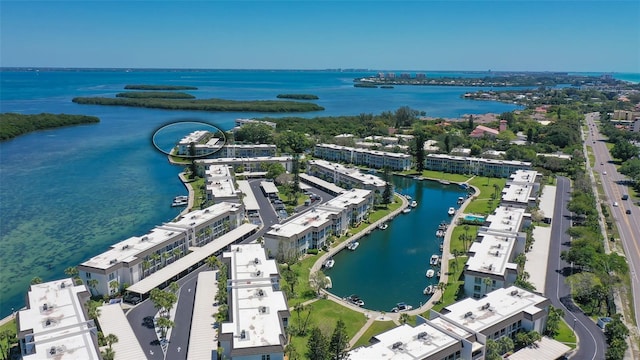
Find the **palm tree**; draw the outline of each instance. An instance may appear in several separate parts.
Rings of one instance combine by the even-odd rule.
[[[215,269],[219,267],[220,263],[219,259],[216,256],[212,255],[206,259],[206,263],[210,268],[215,270]]]
[[[493,282],[489,277],[485,277],[484,279],[483,277],[483,282],[485,286],[485,293],[486,295],[489,291],[489,286],[492,286]]]
[[[40,276],[36,276],[34,277],[33,277],[30,283],[32,285],[39,284],[43,282],[42,278],[38,277]]]
[[[494,191],[494,195],[497,200],[500,193],[500,186],[496,183],[493,184]]]
[[[149,270],[151,266],[151,262],[149,260],[145,259],[144,261],[143,259],[142,265],[143,273],[143,277],[146,277],[148,274],[148,270]]]
[[[64,273],[68,276],[72,278],[76,277],[79,273],[78,269],[74,266],[70,267],[67,267],[64,271]]]
[[[399,319],[402,324],[406,324],[409,320],[409,315],[407,313],[403,313],[400,315],[400,319]]]
[[[440,282],[436,285],[436,289],[442,293],[442,296],[444,296],[444,291],[445,291],[447,287],[447,283],[443,282]],[[442,299],[439,301],[442,302]]]
[[[90,290],[92,289],[96,291],[97,291],[97,287],[99,283],[100,282],[96,279],[91,279],[87,281],[87,285],[89,286]],[[93,295],[93,291],[91,291],[92,296]]]
[[[154,269],[154,273],[156,271],[158,266],[158,262],[160,261],[161,257],[159,254],[155,253],[150,256],[150,257],[153,262]]]
[[[115,294],[118,292],[120,284],[119,283],[117,280],[112,280],[114,281],[109,282],[109,286],[112,293]]]
[[[110,347],[101,351],[101,355],[103,360],[114,360],[115,358],[115,351],[113,351]]]
[[[178,259],[179,259],[182,254],[182,250],[178,247],[177,247],[172,250],[172,254],[174,257],[174,261]]]
[[[162,253],[163,266],[166,266],[167,262],[167,261],[171,255],[169,252],[166,252]]]
[[[116,343],[119,341],[118,337],[114,334],[107,334],[109,335],[105,336],[105,342],[106,342],[109,349],[113,348],[112,347],[112,344]]]

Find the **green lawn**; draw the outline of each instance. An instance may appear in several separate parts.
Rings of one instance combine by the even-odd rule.
[[[291,266],[291,268],[297,275],[298,280],[295,289],[295,297],[288,299],[288,305],[291,307],[315,297],[315,292],[311,287],[309,281],[310,270],[313,265],[320,255],[307,255],[304,259]],[[284,278],[280,279],[282,289],[289,286]]]
[[[361,346],[365,346],[369,344],[369,340],[374,336],[396,327],[396,324],[392,321],[374,321],[369,328],[368,328],[354,345],[352,348],[355,348]]]
[[[330,300],[321,299],[310,304],[311,310],[307,328],[319,327],[325,335],[331,336],[338,319],[342,319],[346,326],[347,333],[350,339],[362,328],[366,322],[364,314],[350,309]],[[307,347],[308,335],[304,336],[296,336],[292,337],[291,342],[302,359]],[[300,311],[300,320],[298,320],[298,314],[293,310],[289,321],[296,324],[306,318],[308,311]],[[308,329],[306,334],[311,334]]]
[[[558,335],[554,337],[554,340],[561,342],[568,346],[570,346],[573,350],[576,346],[576,338],[575,334],[565,321],[561,321],[559,325],[559,330]]]
[[[447,286],[440,301],[431,308],[436,311],[440,311],[444,307],[452,304],[459,300],[458,296],[464,292],[463,288],[464,282],[461,278],[461,274],[468,259],[465,255],[460,257],[456,258],[457,267],[452,265],[454,261],[453,259],[449,260],[449,274]],[[429,317],[429,311],[427,311],[421,315],[427,318]]]
[[[465,245],[461,239],[460,241],[460,235],[468,235],[471,239],[475,239],[479,226],[475,225],[467,225],[469,226],[468,230],[465,230],[464,225],[455,226],[452,232],[450,243],[450,251],[452,254],[455,250],[459,250],[466,253]],[[467,248],[471,246],[471,241],[466,243]]]
[[[7,332],[15,336],[17,332],[16,324],[16,320],[14,319],[3,325],[0,328],[0,333],[4,333]],[[7,355],[8,351],[5,352],[5,349],[8,349],[9,343],[8,345],[8,340],[5,336],[0,339],[0,360],[8,359]]]
[[[441,179],[446,181],[457,182],[464,182],[471,178],[471,176],[462,174],[455,174],[429,170],[424,170],[421,176],[426,178],[437,179]]]
[[[479,189],[480,193],[476,195],[472,201],[467,205],[463,211],[466,213],[481,214],[490,214],[498,207],[500,200],[500,195],[502,190],[506,184],[506,179],[500,178],[490,178],[477,176],[470,181],[469,183]],[[491,199],[493,194],[497,198]]]
[[[395,195],[394,198],[394,202],[388,205],[388,208],[384,208],[378,209],[370,213],[367,221],[363,222],[358,226],[354,228],[349,229],[348,233],[352,235],[357,233],[361,231],[367,227],[372,223],[374,223],[382,218],[400,207],[402,202],[399,196]]]

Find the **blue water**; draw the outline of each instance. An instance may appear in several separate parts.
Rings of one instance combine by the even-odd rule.
[[[362,239],[356,251],[344,250],[334,256],[335,264],[332,269],[326,270],[326,274],[331,277],[333,286],[331,292],[342,298],[356,293],[365,301],[365,308],[389,312],[398,302],[405,302],[416,308],[426,301],[432,295],[423,295],[423,289],[430,284],[437,284],[437,277],[426,278],[425,273],[430,268],[429,261],[432,254],[441,254],[438,247],[442,241],[435,236],[439,224],[443,221],[450,221],[447,211],[449,207],[458,208],[457,199],[465,194],[465,190],[456,185],[445,185],[432,181],[421,181],[400,177],[393,177],[397,192],[410,195],[419,205],[408,214],[401,214],[391,221],[387,230],[376,230]]]
[[[106,249],[112,244],[132,236],[140,235],[177,215],[179,210],[169,206],[173,197],[186,193],[176,174],[182,169],[169,164],[165,156],[152,146],[152,133],[163,125],[175,121],[203,121],[226,130],[231,128],[236,117],[265,117],[259,113],[209,113],[73,104],[70,99],[77,96],[112,96],[121,91],[126,84],[169,84],[198,86],[199,90],[189,92],[199,98],[216,97],[228,99],[275,99],[279,93],[311,93],[320,97],[317,103],[325,107],[326,111],[294,115],[306,117],[330,115],[352,115],[393,111],[405,105],[437,117],[455,117],[467,113],[505,112],[517,108],[509,104],[460,99],[460,94],[478,88],[399,86],[393,89],[353,88],[352,78],[374,75],[369,73],[276,71],[48,71],[13,72],[0,72],[0,112],[37,113],[44,112],[95,115],[101,119],[101,123],[31,133],[0,144],[0,302],[0,317],[24,305],[24,295],[32,278],[38,276],[46,281],[63,277],[65,267],[73,266]],[[291,114],[269,114],[269,116],[287,116]],[[387,234],[394,234],[391,226]]]

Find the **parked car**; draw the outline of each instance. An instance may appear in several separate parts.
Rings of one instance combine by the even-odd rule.
[[[628,209],[624,212],[627,214],[631,214],[631,211],[632,210]]]
[[[630,197],[629,196],[628,194],[624,194],[623,196],[622,194],[622,200],[626,200]]]
[[[614,207],[618,207],[618,203],[616,202],[614,202],[613,205]]]

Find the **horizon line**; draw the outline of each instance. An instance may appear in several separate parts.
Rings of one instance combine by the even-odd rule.
[[[640,72],[608,71],[579,71],[557,70],[495,70],[491,69],[485,70],[426,70],[404,69],[375,69],[351,67],[347,68],[302,69],[258,68],[220,68],[176,67],[72,67],[50,66],[0,66],[0,71],[7,69],[8,70],[38,70],[42,69],[53,70],[128,70],[132,71],[137,70],[149,70],[212,71],[281,71],[320,72],[327,71],[348,72],[433,72],[437,73],[444,72],[475,73],[587,73],[610,74],[619,74],[623,73],[632,74],[640,74]]]

